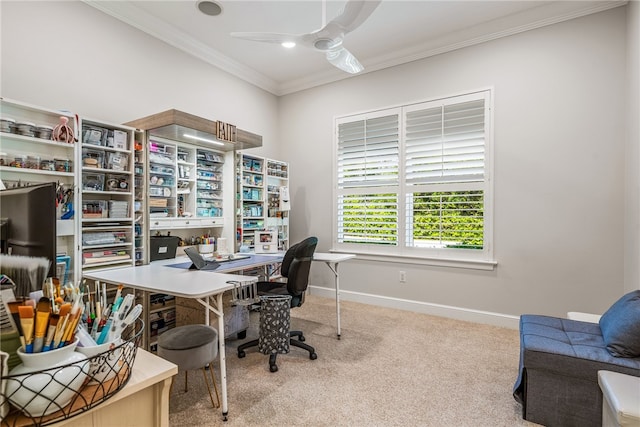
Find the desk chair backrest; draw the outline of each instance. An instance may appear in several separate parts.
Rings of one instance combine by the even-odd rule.
[[[281,274],[287,278],[287,292],[292,295],[292,301],[291,306],[296,307],[301,305],[303,301],[303,296],[308,286],[309,273],[313,256],[318,240],[316,237],[310,237],[290,247],[284,256],[281,267]]]

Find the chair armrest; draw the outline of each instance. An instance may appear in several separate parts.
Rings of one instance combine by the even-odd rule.
[[[599,323],[601,316],[601,315],[579,312],[568,312],[567,314],[567,318],[573,320],[584,321],[582,322]]]

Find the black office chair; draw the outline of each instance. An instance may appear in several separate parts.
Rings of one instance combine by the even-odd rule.
[[[265,296],[275,296],[290,295],[291,299],[290,308],[300,307],[303,303],[306,290],[308,286],[308,281],[311,264],[313,256],[318,240],[316,237],[310,237],[290,247],[285,254],[280,268],[280,272],[283,277],[287,279],[286,282],[258,282],[257,286],[258,290],[258,295]],[[314,348],[304,343],[305,339],[302,331],[289,331],[290,345],[307,350],[312,361],[318,358]],[[251,347],[258,346],[259,340],[257,339],[244,343],[238,347],[238,357],[242,358],[246,356],[245,350]],[[271,353],[269,361],[270,371],[275,373],[278,369],[276,363],[277,353]],[[297,340],[292,340],[293,337],[297,337]]]

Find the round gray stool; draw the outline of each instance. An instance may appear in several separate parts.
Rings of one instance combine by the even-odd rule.
[[[217,409],[220,405],[220,401],[212,365],[209,370],[216,396],[217,406],[214,402],[205,367],[214,361],[218,353],[218,333],[216,329],[205,325],[197,324],[177,327],[169,330],[160,335],[158,339],[158,356],[163,358],[177,365],[179,369],[185,371],[185,393],[188,389],[187,376],[189,370],[201,369],[203,373],[213,407]]]

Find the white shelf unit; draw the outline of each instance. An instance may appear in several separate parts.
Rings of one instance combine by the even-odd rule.
[[[237,158],[237,205],[236,209],[237,223],[237,242],[238,249],[242,246],[254,249],[255,245],[255,232],[265,229],[265,219],[266,213],[265,204],[265,159],[261,157],[251,155],[244,153],[238,153]]]
[[[50,182],[62,183],[63,188],[70,191],[68,200],[69,204],[59,204],[57,215],[57,254],[69,256],[69,267],[65,275],[68,281],[74,282],[79,277],[75,249],[77,245],[75,215],[65,220],[61,217],[71,211],[77,211],[78,195],[74,190],[76,176],[75,157],[76,142],[78,135],[76,118],[73,113],[57,111],[8,99],[0,98],[0,118],[7,123],[30,123],[38,127],[47,127],[51,130],[61,123],[61,116],[68,120],[67,125],[71,128],[74,139],[72,143],[53,141],[50,136],[35,132],[34,136],[18,134],[13,125],[8,132],[0,131],[0,178],[7,188],[23,185]]]
[[[223,177],[224,153],[201,149],[197,149],[196,156],[196,218],[223,218]]]
[[[224,227],[223,210],[223,172],[225,153],[151,136],[148,140],[148,185],[149,230],[162,230],[202,228],[206,229]]]
[[[155,139],[150,139],[147,143],[148,170],[147,174],[148,178],[148,198],[147,202],[149,210],[149,216],[151,221],[157,218],[178,218],[177,204],[176,169],[177,148],[175,144],[165,142]]]
[[[189,217],[193,215],[192,202],[195,191],[195,171],[196,169],[194,149],[177,146],[176,173],[177,187],[176,191],[177,205],[177,217]]]
[[[240,152],[236,156],[236,225],[237,229],[236,240],[237,250],[242,246],[255,249],[255,232],[263,230],[274,230],[278,232],[278,248],[285,251],[289,245],[289,222],[288,211],[280,209],[280,187],[289,187],[289,163]]]
[[[148,350],[153,353],[157,353],[157,340],[159,335],[176,326],[176,300],[174,296],[169,295],[146,292],[144,300],[147,306],[144,308],[147,315],[148,326],[147,331],[147,336]]]
[[[147,188],[146,183],[148,179],[146,173],[147,169],[146,164],[146,152],[144,143],[145,135],[143,131],[135,131],[134,134],[135,139],[134,144],[134,235],[135,261],[135,265],[143,265],[148,263],[147,251],[146,250],[147,242],[146,220],[147,214],[146,190]]]
[[[286,250],[289,246],[289,222],[288,209],[284,209],[283,203],[281,203],[281,192],[283,188],[289,188],[289,165],[285,162],[270,159],[266,159],[267,165],[266,173],[267,181],[267,206],[266,229],[277,230],[278,234],[278,250]]]
[[[80,190],[80,219],[79,223],[80,249],[82,260],[82,271],[134,265],[135,259],[134,200],[134,129],[123,125],[107,123],[82,117],[80,129],[81,150],[77,150],[77,164],[82,165],[78,182]]]

